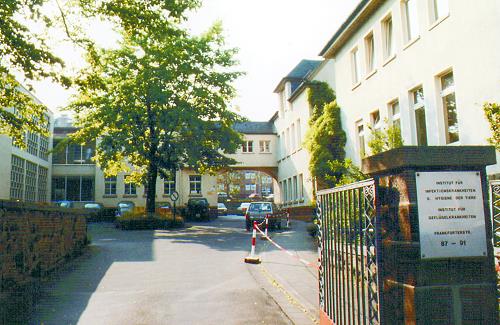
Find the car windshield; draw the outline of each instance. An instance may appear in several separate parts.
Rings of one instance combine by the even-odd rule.
[[[249,211],[254,212],[270,212],[271,210],[271,204],[269,203],[252,203],[249,208]]]
[[[100,207],[100,205],[96,203],[88,203],[84,205],[84,208],[95,209],[99,209]]]

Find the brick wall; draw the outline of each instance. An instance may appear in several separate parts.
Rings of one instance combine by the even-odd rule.
[[[66,210],[58,208],[43,207],[14,202],[0,201],[0,292],[15,287],[27,284],[33,280],[45,275],[62,264],[68,259],[80,253],[82,249],[87,243],[87,229],[85,216],[77,214],[78,210]]]

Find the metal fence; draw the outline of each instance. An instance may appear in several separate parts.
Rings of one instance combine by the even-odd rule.
[[[323,313],[336,325],[370,324],[380,324],[379,297],[379,286],[377,276],[377,233],[375,203],[375,182],[371,179],[327,190],[318,191],[317,196],[318,215],[320,232],[320,268],[319,275],[320,307]]]
[[[490,205],[491,213],[493,224],[493,237],[495,253],[495,262],[498,263],[500,262],[500,215],[500,180],[490,181]],[[500,272],[497,272],[497,287],[499,303],[500,303]]]

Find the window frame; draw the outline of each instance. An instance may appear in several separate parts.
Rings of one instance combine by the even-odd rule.
[[[395,56],[395,49],[394,26],[394,22],[392,17],[392,13],[388,13],[381,21],[382,38],[383,50],[383,58],[384,62],[389,60]]]
[[[366,147],[365,130],[364,123],[363,119],[359,119],[359,120],[355,122],[356,134],[357,147],[358,147],[360,158],[363,159],[366,155]]]
[[[242,145],[241,150],[242,148],[242,153],[253,153],[253,140],[245,140]]]
[[[270,146],[270,140],[259,140],[259,147],[260,153],[271,153]]]
[[[458,116],[456,101],[456,93],[454,75],[453,70],[449,69],[437,76],[440,88],[440,96],[441,106],[443,114],[443,119],[445,135],[445,140],[446,144],[456,144],[460,143],[460,133],[458,129],[458,125],[459,121]],[[457,136],[456,141],[451,142],[449,128],[450,127],[449,120],[448,107],[446,102],[447,96],[453,95],[455,103],[455,108],[454,108],[456,119],[454,124],[456,125],[457,129],[456,137]],[[450,74],[452,78],[453,84],[444,88],[443,79]]]
[[[104,177],[104,195],[107,196],[116,196],[117,194],[117,177],[115,176],[111,176],[113,177]]]
[[[202,175],[197,174],[195,175],[189,175],[189,195],[202,195]],[[194,187],[194,192],[193,190]]]
[[[136,184],[131,182],[127,182],[127,178],[131,176],[125,174],[124,179],[124,195],[131,196],[137,196],[137,186]]]
[[[365,75],[369,75],[375,71],[376,71],[375,54],[375,42],[374,35],[373,31],[371,31],[364,37],[365,59]]]
[[[359,50],[357,46],[352,49],[350,53],[351,63],[351,67],[352,83],[353,87],[355,87],[361,83],[361,71],[359,54]]]
[[[430,18],[431,24],[432,26],[442,20],[449,16],[450,14],[449,0],[429,0]],[[446,9],[447,10],[442,13],[440,13],[438,2],[446,2]]]
[[[415,129],[415,138],[418,146],[428,146],[427,125],[427,115],[425,103],[425,92],[422,85],[418,85],[409,91],[410,97],[410,104],[413,114],[414,123]],[[423,111],[424,123],[424,135],[419,132],[420,128],[418,116],[416,115]],[[419,90],[423,91],[422,92],[422,101],[417,101],[415,96]],[[421,143],[421,135],[425,141]]]
[[[420,30],[418,6],[418,0],[401,0],[402,11],[403,25],[404,35],[404,39],[407,44],[412,42],[420,37]],[[411,10],[415,10],[412,16]]]

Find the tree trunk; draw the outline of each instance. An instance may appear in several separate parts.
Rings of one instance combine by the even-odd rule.
[[[147,184],[148,184],[146,202],[146,211],[148,216],[153,216],[155,212],[156,185],[158,170],[156,164],[152,161],[151,161],[148,169]]]

